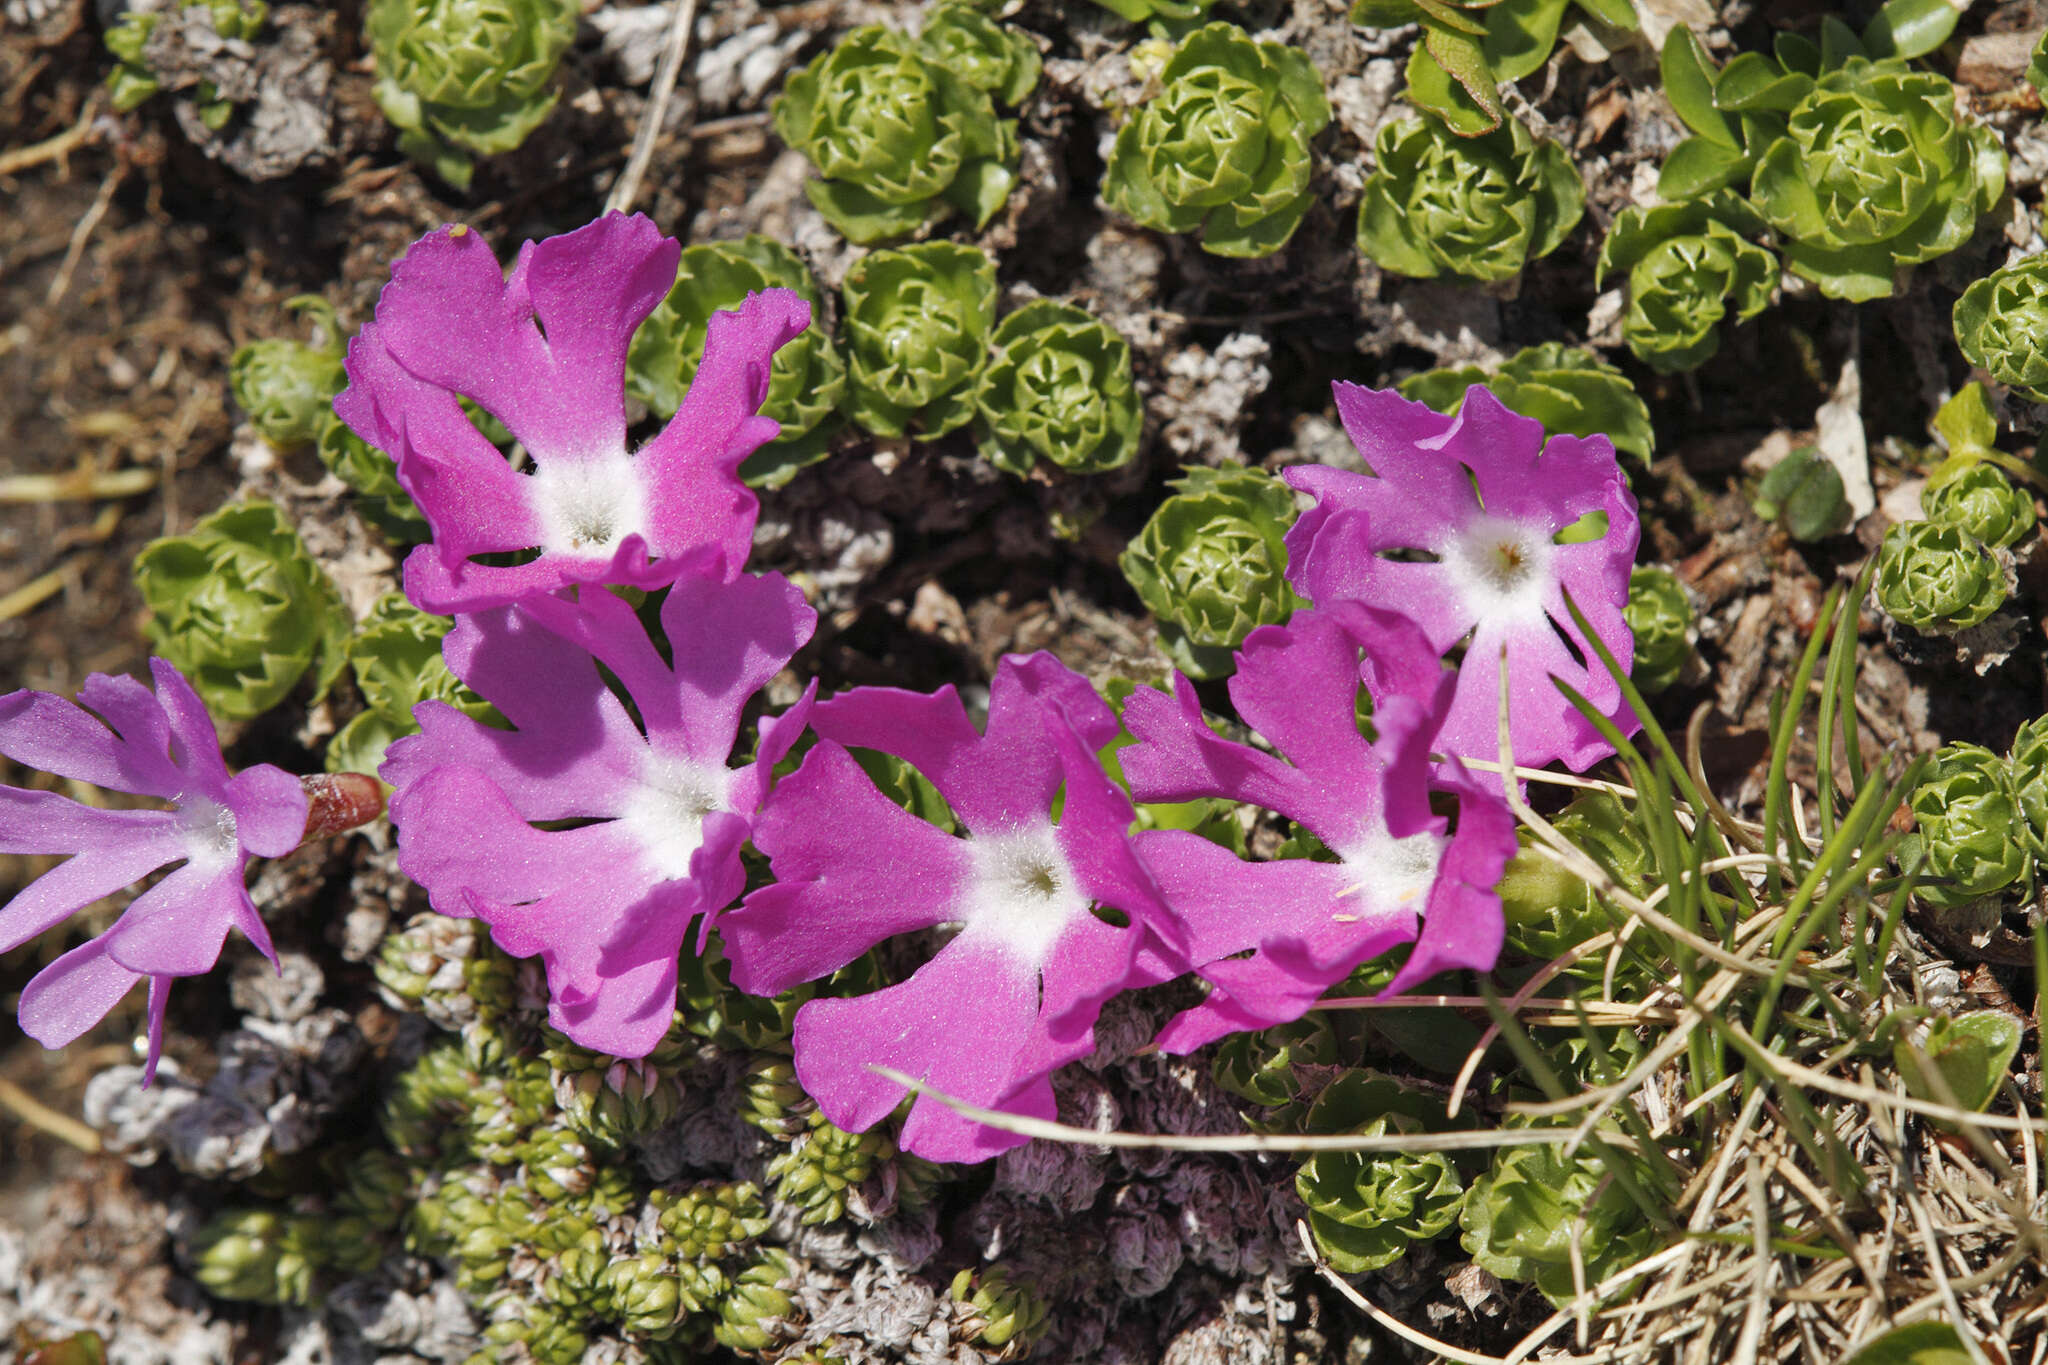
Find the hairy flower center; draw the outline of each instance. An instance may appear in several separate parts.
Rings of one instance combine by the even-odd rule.
[[[1452,542],[1443,557],[1444,565],[1457,589],[1482,622],[1497,620],[1512,624],[1534,621],[1543,615],[1545,599],[1554,578],[1552,570],[1553,545],[1539,530],[1508,519],[1481,515],[1470,522]]]
[[[1088,903],[1049,822],[989,836],[971,836],[968,841],[973,867],[972,878],[959,901],[959,916],[966,932],[996,943],[1008,956],[1033,965],[1042,964],[1069,925],[1088,912]]]
[[[638,784],[626,797],[618,820],[643,847],[651,865],[668,881],[689,877],[692,857],[702,844],[704,818],[727,805],[730,772],[721,768],[705,768],[682,760],[649,755]]]
[[[1441,836],[1425,832],[1395,839],[1377,819],[1337,850],[1346,869],[1358,875],[1331,915],[1341,921],[1365,911],[1390,912],[1405,910],[1420,915],[1434,882],[1446,840]]]
[[[630,456],[621,451],[586,459],[558,458],[539,467],[531,477],[530,497],[541,526],[540,545],[544,552],[585,557],[606,555],[629,534],[646,533],[646,514],[643,493]]]
[[[216,867],[233,861],[239,849],[236,817],[232,811],[203,796],[192,796],[185,800],[179,811],[188,857],[192,863]]]

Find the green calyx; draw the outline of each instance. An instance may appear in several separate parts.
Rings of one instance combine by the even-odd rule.
[[[995,262],[982,250],[947,242],[927,242],[895,250],[876,251],[850,268],[842,287],[849,366],[848,411],[855,421],[875,436],[900,437],[913,433],[932,438],[965,425],[975,416],[977,385],[986,361],[997,301]]]
[[[1815,447],[1804,446],[1794,449],[1767,471],[1759,483],[1753,505],[1758,517],[1780,524],[1794,540],[1811,542],[1847,530],[1853,518],[1839,471]]]
[[[1640,566],[1632,570],[1624,616],[1634,639],[1634,657],[1631,678],[1646,693],[1658,693],[1672,686],[1692,651],[1690,636],[1694,620],[1691,603],[1676,575],[1661,566]]]
[[[874,25],[852,30],[831,50],[789,76],[771,111],[782,140],[815,163],[823,179],[805,184],[806,194],[825,219],[852,242],[868,244],[903,236],[957,209],[984,227],[1001,207],[1015,184],[1019,153],[1015,120],[998,118],[991,92],[1022,97],[1036,84],[1037,51],[1023,35],[975,15],[947,14],[947,6],[931,17],[937,33],[927,42]]]
[[[1514,412],[1541,422],[1547,430],[1583,437],[1606,435],[1616,448],[1649,463],[1655,447],[1649,408],[1622,372],[1587,349],[1544,343],[1521,350],[1490,374],[1477,365],[1433,370],[1409,377],[1396,386],[1400,394],[1450,416],[1459,412],[1471,385],[1484,384],[1502,404]]]
[[[1971,283],[1953,309],[1953,328],[1964,356],[2001,383],[2038,402],[2048,402],[2048,348],[2041,341],[2048,333],[2048,254],[2036,254]]]
[[[1954,906],[1998,892],[2030,876],[2034,858],[2014,832],[2026,827],[2013,774],[2005,759],[1976,744],[1954,743],[1938,749],[1931,769],[1908,799],[1908,808],[1915,818],[1924,855],[1923,873],[1930,879],[1921,883],[1917,893],[1935,905]]]
[[[1253,40],[1234,24],[1210,23],[1190,34],[1175,50],[1160,73],[1161,93],[1135,110],[1118,133],[1103,184],[1103,196],[1113,210],[1149,228],[1168,233],[1199,232],[1203,249],[1225,257],[1262,257],[1278,251],[1295,232],[1312,201],[1310,142],[1331,120],[1320,76],[1305,53],[1280,44]]]
[[[392,593],[378,600],[348,643],[347,651],[366,709],[350,720],[329,743],[325,761],[328,772],[376,772],[391,741],[419,730],[412,708],[426,700],[443,701],[476,720],[495,719],[497,711],[453,676],[442,659],[442,643],[453,621],[421,612],[399,593]]]
[[[334,307],[318,295],[300,295],[287,302],[289,310],[312,317],[317,339],[311,344],[270,337],[242,345],[230,357],[229,380],[233,397],[265,440],[276,449],[289,449],[315,441],[322,417],[331,413],[332,400],[348,382],[343,365],[342,333]]]
[[[1936,633],[1950,633],[1982,623],[2003,605],[2009,592],[2002,566],[1973,535],[1955,526],[1919,520],[1890,527],[1880,547],[1873,593],[1878,606],[1895,620],[1914,629]]]
[[[1463,1246],[1479,1265],[1502,1279],[1533,1283],[1554,1304],[1566,1303],[1578,1294],[1574,1249],[1588,1289],[1642,1257],[1654,1245],[1655,1232],[1600,1157],[1584,1147],[1568,1158],[1560,1145],[1531,1145],[1499,1149],[1489,1169],[1472,1183],[1460,1216]]]
[[[2023,724],[2016,734],[2008,753],[2008,773],[2024,823],[2018,827],[2021,840],[2037,861],[2048,862],[2048,716],[2042,716]]]
[[[2016,486],[2001,468],[1985,459],[1966,454],[1951,457],[1934,469],[1920,498],[1928,521],[1961,529],[1989,547],[2000,548],[2014,546],[2034,530],[2037,515],[2032,494]]]
[[[1375,29],[1420,23],[1423,32],[1407,66],[1407,103],[1441,120],[1462,137],[1491,132],[1509,116],[1499,98],[1498,85],[1534,74],[1548,61],[1570,0],[1353,0],[1350,22]],[[1576,0],[1577,6],[1606,30],[1633,31],[1638,25],[1633,9],[1625,0]]]
[[[1466,1197],[1464,1186],[1449,1158],[1439,1152],[1317,1152],[1297,1172],[1296,1189],[1309,1211],[1310,1230],[1333,1268],[1347,1275],[1380,1269],[1403,1256],[1411,1243],[1440,1237],[1455,1224]],[[1340,1125],[1335,1114],[1356,1107],[1347,1092],[1354,1078],[1363,1079],[1363,1073],[1348,1072],[1325,1090],[1308,1111],[1309,1132],[1353,1132],[1368,1137],[1420,1133],[1423,1125],[1402,1113],[1382,1113],[1355,1127]]]
[[[690,246],[682,251],[675,285],[633,336],[627,361],[626,388],[662,418],[670,417],[681,405],[703,355],[710,320],[715,311],[737,309],[750,294],[771,287],[791,288],[811,306],[812,325],[775,353],[763,414],[781,423],[781,435],[749,456],[740,469],[742,479],[753,487],[780,487],[799,469],[824,458],[837,425],[836,411],[846,391],[846,366],[825,325],[822,297],[808,267],[789,248],[757,233],[739,240]]]
[[[475,157],[500,154],[517,148],[551,112],[557,97],[551,86],[558,63],[573,41],[580,10],[576,0],[371,0],[365,22],[378,73],[373,93],[384,114],[400,132],[399,149],[459,190],[467,189]]]
[[[1161,645],[1177,667],[1193,678],[1218,677],[1233,671],[1232,652],[1257,625],[1283,623],[1301,603],[1286,580],[1287,558],[1284,539],[1296,516],[1292,490],[1261,470],[1232,465],[1216,469],[1197,467],[1168,485],[1180,490],[1165,500],[1119,558],[1120,568],[1156,620]]]
[[[1422,279],[1450,273],[1488,282],[1510,279],[1529,261],[1555,251],[1583,215],[1585,188],[1567,152],[1552,140],[1537,141],[1520,122],[1512,119],[1484,137],[1460,138],[1436,120],[1415,119],[1383,125],[1374,143],[1377,169],[1365,182],[1358,223],[1358,247],[1385,270]]]
[[[1126,465],[1137,453],[1143,425],[1143,405],[1134,384],[1130,346],[1111,327],[1079,307],[1050,300],[1036,300],[1004,317],[992,333],[993,355],[983,372],[976,393],[981,453],[993,466],[1019,477],[1027,477],[1042,459],[1071,473],[1099,473]]]
[[[144,627],[153,650],[184,673],[216,716],[236,720],[252,718],[280,702],[309,667],[315,671],[316,693],[323,696],[343,666],[351,621],[339,594],[279,509],[266,501],[233,504],[200,521],[188,534],[151,541],[134,559],[135,582],[152,615]]]
[[[1618,214],[1601,248],[1596,274],[1602,282],[1613,271],[1627,272],[1628,304],[1623,320],[1623,336],[1634,355],[1662,374],[1693,369],[1719,351],[1721,323],[1730,319],[1747,320],[1766,308],[1780,272],[1775,256],[1751,239],[1764,233],[1766,224],[1746,203],[1724,189],[1706,197],[1648,208],[1631,207]]]

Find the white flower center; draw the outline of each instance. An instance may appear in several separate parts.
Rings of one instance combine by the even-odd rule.
[[[236,818],[232,811],[203,796],[194,796],[184,801],[179,811],[189,862],[206,866],[218,866],[233,862],[239,850]]]
[[[1546,598],[1553,583],[1554,543],[1543,531],[1505,518],[1481,515],[1469,522],[1449,543],[1441,561],[1461,595],[1481,622],[1522,623],[1543,619]]]
[[[1420,916],[1436,877],[1446,840],[1443,836],[1425,832],[1399,838],[1392,835],[1377,820],[1336,851],[1346,869],[1357,876],[1331,914],[1339,922],[1352,922],[1367,913],[1385,914],[1404,910]]]
[[[1073,920],[1088,914],[1089,898],[1079,888],[1073,870],[1056,840],[1053,827],[1049,822],[989,836],[971,836],[967,841],[973,861],[972,881],[960,900],[960,917],[967,933],[991,939],[1013,958],[1035,965],[1042,964]]]
[[[530,476],[529,496],[541,526],[540,546],[545,553],[589,557],[607,556],[626,535],[646,532],[645,492],[632,458],[624,450],[587,459],[560,459],[539,465]]]
[[[704,819],[709,813],[726,808],[731,774],[724,768],[703,768],[689,762],[649,754],[638,783],[625,798],[618,820],[645,849],[648,863],[668,881],[688,878],[692,856],[702,844]]]

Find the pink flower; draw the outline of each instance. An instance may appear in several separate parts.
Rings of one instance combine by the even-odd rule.
[[[1334,386],[1339,416],[1372,475],[1301,465],[1284,472],[1289,484],[1318,498],[1287,535],[1291,583],[1317,605],[1349,599],[1401,611],[1417,621],[1439,655],[1465,643],[1456,694],[1437,741],[1439,752],[1484,759],[1497,758],[1501,654],[1506,648],[1511,732],[1517,761],[1537,767],[1558,760],[1581,771],[1613,750],[1550,681],[1562,678],[1628,733],[1639,725],[1564,605],[1566,590],[1623,666],[1632,660],[1632,637],[1623,615],[1639,533],[1636,505],[1607,437],[1544,436],[1540,423],[1509,411],[1486,389],[1474,385],[1457,416],[1444,416],[1395,394],[1340,382]],[[1558,535],[1588,513],[1605,514],[1605,534],[1575,543],[1559,543]]]
[[[704,545],[722,549],[728,577],[742,568],[759,504],[736,474],[741,460],[781,430],[774,420],[755,415],[767,392],[772,354],[809,324],[809,306],[786,288],[752,294],[739,311],[714,315],[704,357],[684,403],[660,434],[635,453],[628,450],[623,378],[629,339],[674,282],[680,248],[643,216],[611,214],[567,234],[524,244],[508,278],[482,237],[458,225],[423,236],[395,266],[372,321],[349,346],[349,387],[335,400],[336,411],[363,439],[394,457],[399,478],[433,527],[434,543],[414,550],[406,564],[406,591],[421,608],[445,614],[482,609],[579,582],[654,587],[673,581],[681,555]],[[458,396],[467,396],[510,428],[534,463],[531,474],[517,472],[463,413]],[[535,550],[538,556],[517,565],[480,565],[476,556]]]
[[[740,852],[775,765],[803,730],[815,687],[782,716],[761,722],[755,761],[729,767],[744,706],[812,634],[816,615],[781,575],[743,576],[728,584],[711,575],[716,549],[688,555],[659,612],[674,663],[665,662],[630,606],[611,592],[585,587],[575,601],[547,595],[461,617],[443,645],[449,668],[517,727],[497,730],[435,700],[414,708],[422,732],[395,742],[380,774],[398,789],[390,810],[400,835],[400,864],[442,914],[481,918],[507,953],[543,958],[551,993],[550,1022],[583,1047],[621,1057],[643,1057],[662,1039],[674,1011],[678,957],[691,919],[727,906],[745,888]],[[604,685],[600,664],[620,681],[634,714]],[[571,828],[537,828],[556,821],[583,821]]]
[[[1431,784],[1428,757],[1456,684],[1418,627],[1402,615],[1342,602],[1251,632],[1228,690],[1239,715],[1283,757],[1220,738],[1208,727],[1191,684],[1176,676],[1174,695],[1139,688],[1126,703],[1124,722],[1136,741],[1118,754],[1137,799],[1175,802],[1214,795],[1280,812],[1313,832],[1337,858],[1335,863],[1292,858],[1251,864],[1195,833],[1156,830],[1138,835],[1138,851],[1189,932],[1188,958],[1213,988],[1208,1000],[1172,1020],[1158,1039],[1163,1049],[1182,1053],[1229,1032],[1257,1029],[1298,1018],[1363,961],[1412,940],[1415,950],[1386,990],[1396,992],[1448,968],[1490,968],[1503,940],[1503,917],[1495,886],[1516,845],[1513,818],[1502,800],[1456,773]],[[1429,807],[1431,786],[1459,796],[1457,830]],[[1373,739],[1360,734],[1355,711],[1361,676],[1372,698]]]
[[[766,996],[833,972],[890,937],[947,924],[959,931],[905,981],[860,998],[811,1000],[796,1015],[796,1076],[829,1120],[848,1131],[863,1131],[891,1113],[905,1089],[869,1069],[884,1064],[978,1104],[1047,1118],[1055,1112],[1049,1073],[1093,1050],[1093,1025],[1105,1000],[1128,986],[1153,983],[1178,973],[1153,934],[1179,937],[1125,834],[1134,814],[1094,757],[1119,731],[1114,716],[1084,679],[1042,653],[1002,660],[992,685],[986,735],[977,733],[952,686],[927,696],[889,688],[861,688],[819,704],[812,723],[823,739],[765,806],[754,834],[778,878],[719,920],[736,985]],[[966,1120],[928,1097],[917,1099],[899,1139],[907,1150],[936,1161],[981,1161],[1025,1139]],[[959,838],[906,813],[867,779],[846,744],[894,754],[931,779],[965,829]],[[1095,911],[1098,904],[1115,908],[1119,924]],[[1063,789],[1060,819],[1049,812]]]
[[[53,694],[23,690],[0,698],[0,753],[25,766],[111,790],[150,796],[171,804],[167,810],[101,810],[49,792],[0,787],[0,853],[74,855],[24,888],[0,910],[0,952],[13,949],[96,901],[171,863],[183,864],[136,898],[108,931],[59,957],[29,982],[19,1000],[22,1029],[48,1048],[63,1047],[97,1024],[141,979],[149,978],[148,1051],[143,1084],[152,1079],[161,1053],[165,1010],[171,979],[211,970],[231,928],[238,928],[274,964],[273,943],[243,883],[250,856],[279,857],[293,850],[307,833],[310,801],[300,779],[266,764],[229,776],[211,719],[190,683],[165,660],[151,659],[156,694],[130,677],[93,674],[80,690],[87,710]]]

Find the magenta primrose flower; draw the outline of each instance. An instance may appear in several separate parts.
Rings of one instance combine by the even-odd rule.
[[[1451,967],[1491,967],[1504,937],[1503,913],[1495,887],[1516,846],[1513,817],[1502,799],[1464,776],[1461,766],[1432,781],[1429,756],[1457,685],[1418,626],[1393,612],[1342,601],[1251,632],[1227,687],[1238,714],[1282,756],[1221,738],[1207,725],[1191,683],[1176,675],[1174,695],[1138,688],[1126,703],[1123,722],[1137,741],[1118,754],[1133,792],[1141,801],[1180,801],[1217,796],[1277,811],[1310,830],[1338,857],[1334,864],[1301,858],[1248,863],[1196,833],[1161,830],[1137,835],[1138,850],[1189,934],[1188,958],[1213,988],[1207,1000],[1170,1021],[1157,1040],[1164,1050],[1184,1053],[1229,1032],[1259,1029],[1298,1018],[1363,961],[1411,940],[1415,951],[1385,990],[1393,993]],[[1373,738],[1361,734],[1354,708],[1362,676],[1372,699]],[[1457,794],[1457,829],[1430,809],[1431,789]]]
[[[360,437],[394,457],[397,475],[433,527],[434,543],[414,549],[405,566],[406,592],[422,609],[447,614],[495,606],[578,582],[653,587],[673,581],[681,555],[703,545],[723,550],[727,577],[740,572],[749,551],[759,501],[736,475],[744,458],[781,431],[778,422],[756,415],[767,391],[773,353],[809,325],[809,306],[790,289],[753,293],[738,311],[714,314],[703,359],[683,404],[665,428],[639,451],[629,451],[623,383],[630,337],[673,286],[681,248],[643,216],[612,213],[564,235],[525,243],[508,278],[483,238],[459,225],[429,233],[395,263],[374,315],[348,348],[349,385],[335,401],[336,411]],[[465,395],[508,426],[533,462],[531,474],[516,471],[459,407]],[[480,565],[476,556],[538,550],[537,556],[517,565]]]
[[[157,798],[171,807],[163,810],[102,810],[50,792],[0,787],[0,853],[75,855],[38,878],[0,909],[0,952],[14,949],[90,904],[170,864],[183,864],[133,900],[109,930],[64,954],[32,978],[19,999],[22,1029],[47,1048],[63,1047],[95,1025],[141,980],[149,980],[147,1086],[161,1057],[168,989],[173,978],[204,973],[214,966],[230,928],[237,928],[275,964],[274,946],[243,882],[249,857],[288,854],[308,833],[310,799],[299,778],[266,764],[229,776],[211,719],[191,684],[165,660],[151,659],[156,693],[130,677],[93,674],[79,692],[86,709],[53,694],[24,690],[0,697],[0,753],[27,767],[102,788]]]
[[[581,1046],[620,1057],[643,1057],[663,1038],[675,1008],[678,957],[691,919],[726,907],[745,888],[740,853],[775,766],[804,728],[816,683],[782,716],[761,721],[754,761],[728,766],[746,704],[810,636],[817,619],[796,588],[779,574],[718,579],[715,548],[688,555],[659,612],[674,664],[665,662],[629,605],[607,590],[583,587],[574,601],[552,595],[462,616],[443,644],[449,668],[512,722],[510,731],[481,723],[436,700],[415,707],[422,732],[394,742],[380,774],[398,790],[391,803],[403,871],[425,888],[439,913],[482,919],[507,953],[543,958],[550,990],[550,1023]],[[619,680],[639,719],[604,684],[599,664]],[[536,827],[566,819],[587,822],[570,828]]]
[[[1501,656],[1505,646],[1511,734],[1517,762],[1537,766],[1560,760],[1577,772],[1613,751],[1550,680],[1562,678],[1628,733],[1639,725],[1564,605],[1566,590],[1623,666],[1632,659],[1632,637],[1623,615],[1639,534],[1636,504],[1607,437],[1545,436],[1540,423],[1509,411],[1484,387],[1472,386],[1457,416],[1445,416],[1395,393],[1340,382],[1333,386],[1340,418],[1372,473],[1366,475],[1310,464],[1285,470],[1287,482],[1318,499],[1286,536],[1292,585],[1318,606],[1347,599],[1400,610],[1419,623],[1438,655],[1465,643],[1456,692],[1437,739],[1439,752],[1489,760],[1497,758]],[[1561,544],[1558,535],[1591,512],[1605,514],[1604,535]]]
[[[948,924],[958,931],[906,981],[859,998],[816,998],[799,1009],[794,1034],[796,1076],[827,1118],[850,1132],[868,1129],[900,1104],[905,1088],[869,1069],[884,1064],[977,1104],[1045,1118],[1055,1114],[1050,1072],[1093,1051],[1093,1026],[1104,1001],[1126,987],[1155,983],[1185,970],[1174,951],[1181,935],[1126,837],[1134,812],[1094,757],[1119,732],[1115,716],[1085,680],[1045,653],[1003,658],[992,684],[986,735],[977,732],[951,685],[929,696],[890,688],[860,688],[818,704],[812,723],[822,738],[797,772],[777,786],[756,822],[755,843],[770,856],[776,879],[718,921],[737,985],[767,996],[833,972],[888,938]],[[921,1095],[904,1123],[902,1147],[934,1161],[980,1161],[1025,1139],[972,1121]],[[966,831],[960,838],[907,813],[868,780],[846,745],[875,749],[905,760],[933,782]],[[1094,912],[1098,903],[1121,911],[1122,925]],[[1063,791],[1059,820],[1050,810]]]

